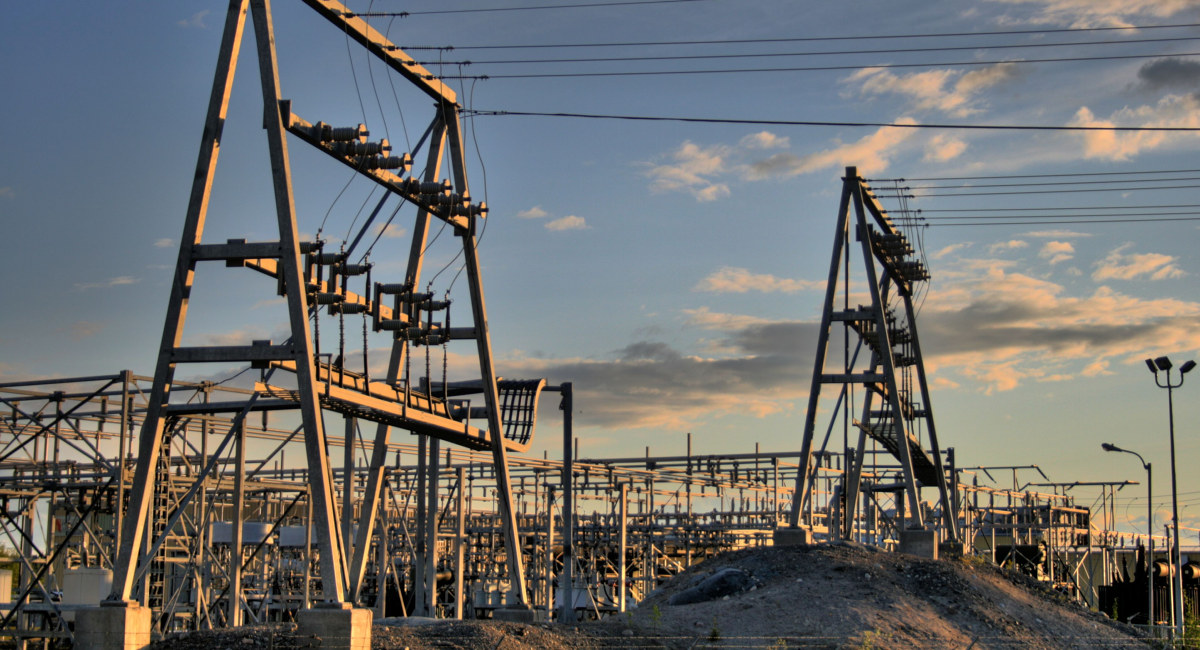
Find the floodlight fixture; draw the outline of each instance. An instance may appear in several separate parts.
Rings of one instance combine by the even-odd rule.
[[[1158,369],[1153,359],[1147,358],[1145,362],[1147,366],[1153,374],[1157,375]]]
[[[1168,371],[1173,367],[1173,365],[1169,358],[1165,356],[1155,358],[1154,362],[1159,370]]]
[[[1193,360],[1189,360],[1183,364],[1180,368],[1180,373],[1185,374],[1189,372],[1196,366],[1196,362]]]

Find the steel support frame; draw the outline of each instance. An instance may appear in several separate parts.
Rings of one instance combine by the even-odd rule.
[[[933,462],[936,468],[939,497],[946,540],[958,540],[956,507],[952,499],[942,462],[916,330],[911,283],[897,276],[882,260],[878,260],[869,217],[887,234],[895,232],[854,167],[847,166],[840,200],[836,228],[803,435],[800,466],[789,521],[790,527],[799,527],[812,496],[814,443],[820,392],[823,384],[881,383],[891,415],[905,490],[915,527],[923,527],[918,482],[915,477],[905,413],[886,315],[889,295],[893,288],[903,303],[916,361],[915,366]],[[847,290],[850,282],[850,236],[853,232],[860,245],[863,269],[871,300],[866,317],[872,320],[877,343],[873,346],[868,372],[854,374],[851,359],[844,359],[845,367],[841,373],[826,373],[830,332],[835,321],[842,321],[848,330],[850,316],[837,314],[835,304],[844,258]],[[874,396],[868,389],[864,404],[857,450],[847,474],[842,521],[836,523],[841,535],[850,535],[856,509],[867,435],[865,430]],[[802,523],[812,528],[810,519]]]
[[[287,298],[292,338],[282,351],[270,353],[294,363],[310,478],[314,529],[320,551],[323,600],[331,604],[355,602],[360,591],[379,501],[384,455],[390,427],[378,424],[353,559],[346,563],[347,545],[334,500],[332,470],[325,454],[326,442],[317,390],[314,352],[302,266],[286,138],[291,108],[281,97],[269,0],[232,0],[229,7],[197,168],[172,287],[148,413],[139,437],[139,457],[129,509],[132,516],[122,523],[117,576],[109,599],[112,603],[132,601],[139,559],[151,545],[146,535],[154,489],[152,460],[160,456],[170,388],[178,362],[236,361],[251,348],[179,348],[197,262],[216,256],[200,247],[215,166],[247,14],[251,16],[256,37],[265,125],[267,131],[279,233],[279,261],[274,271]],[[471,212],[455,229],[463,247],[494,463],[501,506],[510,576],[520,605],[527,606],[528,600],[507,462],[476,241],[476,225],[481,216]],[[345,17],[344,7],[334,2],[308,2],[324,16],[342,27],[370,49],[439,101],[425,180],[436,181],[448,145],[453,183],[460,196],[469,196],[459,113],[452,91],[399,59],[396,50],[360,19]],[[431,214],[423,208],[418,215],[406,281],[415,287],[419,281]],[[388,380],[395,383],[407,352],[407,344],[397,340],[390,360]]]

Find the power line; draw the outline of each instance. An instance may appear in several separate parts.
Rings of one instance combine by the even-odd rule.
[[[1084,181],[1059,181],[1012,183],[992,183],[973,185],[930,185],[904,186],[900,189],[910,190],[953,189],[987,188],[1002,187],[1056,186],[1109,184],[1121,182],[1154,183],[1200,180],[1200,177],[1174,177],[1173,178],[1147,179],[1096,180]]]
[[[783,43],[905,39],[995,36],[1000,35],[1032,35],[1066,33],[1079,33],[1200,27],[1200,23],[1186,24],[1113,27],[1076,28],[971,32],[925,33],[909,34],[832,36],[812,37],[697,40],[579,43],[478,45],[472,46],[403,46],[402,49],[411,51],[432,49],[447,50],[534,49],[662,46]]]
[[[1189,169],[1185,170],[1156,170],[1117,172],[1057,173],[969,176],[927,177],[915,178],[889,178],[865,179],[869,182],[888,182],[886,183],[917,181],[921,182],[932,181],[971,180],[1007,179],[1026,178],[1080,177],[1127,175],[1172,174],[1179,173],[1200,173],[1200,169]]]
[[[1191,56],[1200,56],[1200,52],[1182,52],[1126,55],[1076,57],[1062,57],[1035,59],[1005,60],[977,60],[950,62],[934,62],[814,66],[806,66],[775,68],[753,68],[719,69],[638,71],[610,72],[532,73],[489,75],[441,75],[441,79],[471,79],[475,80],[514,79],[576,78],[599,77],[650,76],[717,74],[731,74],[838,71],[871,69],[895,69],[946,66],[976,66],[993,65],[1125,60]]]
[[[622,1],[585,3],[565,5],[539,5],[519,7],[496,7],[465,9],[414,11],[390,12],[345,12],[346,17],[408,17],[422,15],[456,14],[542,10],[589,8],[640,5],[665,4],[692,2],[699,2],[704,0],[626,0]]]
[[[991,208],[972,208],[974,212],[1029,211],[1068,211],[1072,210],[1083,211],[1110,210],[1149,209],[1168,209],[1191,208],[1200,208],[1200,204],[1174,204],[1170,205],[1147,205],[1125,206],[1080,206],[1064,207],[1060,206],[1048,207]],[[916,212],[924,213],[931,212],[958,212],[958,209],[921,209]]]
[[[675,55],[607,57],[588,57],[536,59],[480,60],[452,61],[417,61],[421,65],[488,65],[589,63],[701,60],[827,56],[839,56],[873,54],[896,54],[1007,49],[1024,49],[1075,46],[1116,45],[1190,41],[1200,40],[1199,36],[1098,41],[956,46],[829,51],[785,52],[723,54]]]
[[[1052,221],[1037,220],[998,222],[983,222],[973,221],[960,223],[932,222],[924,222],[916,217],[896,217],[898,221],[911,220],[922,221],[923,225],[941,227],[974,226],[1032,225],[1051,225],[1092,224],[1120,224],[1158,222],[1193,221],[1200,221],[1200,217],[1189,217],[1145,219],[1121,219],[1105,220],[1095,219],[1068,221],[1050,220]]]
[[[1200,133],[1200,127],[1135,126],[1029,125],[921,123],[883,122],[822,121],[810,120],[775,120],[632,115],[559,112],[542,112],[495,110],[475,110],[462,113],[480,116],[511,117],[547,117],[633,121],[724,124],[784,126],[853,127],[885,127],[923,129],[997,130],[1010,131],[1066,131],[1169,132]]]
[[[1176,186],[1146,187],[1117,187],[1074,189],[1048,190],[1029,190],[982,192],[968,192],[941,194],[921,194],[919,198],[947,198],[973,196],[1023,195],[1036,194],[1052,194],[1086,192],[1140,191],[1151,190],[1182,189],[1196,189],[1200,186],[1194,185],[1178,185]],[[876,194],[883,196],[894,196],[876,190]],[[907,195],[907,198],[913,198],[913,195]]]
[[[903,216],[895,218],[906,219],[922,219],[931,223],[936,223],[942,221],[955,221],[955,219],[972,219],[972,221],[989,221],[989,219],[1011,219],[1015,218],[1030,219],[1044,219],[1048,223],[1076,218],[1100,218],[1161,217],[1178,217],[1186,215],[1200,216],[1200,212],[1115,212],[1108,215],[960,215],[924,216],[924,212],[917,210],[918,216],[907,217]]]

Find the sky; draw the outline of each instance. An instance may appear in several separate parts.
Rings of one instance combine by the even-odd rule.
[[[960,466],[1038,465],[1053,482],[1144,480],[1136,458],[1099,449],[1107,441],[1137,451],[1154,464],[1158,530],[1169,508],[1167,400],[1142,360],[1169,354],[1177,364],[1200,355],[1199,236],[1200,0],[1009,0],[825,3],[749,0],[639,2],[417,1],[352,2],[358,12],[400,14],[371,17],[372,24],[455,88],[464,111],[471,192],[490,207],[479,249],[497,367],[502,375],[574,382],[581,455],[595,457],[683,453],[690,432],[696,453],[799,450],[843,170],[855,165],[893,212],[897,185],[914,211],[931,276],[918,319],[941,446],[955,448]],[[0,382],[133,371],[152,374],[225,14],[226,3],[198,0],[186,3],[21,4],[0,24],[0,135],[0,221],[8,253],[1,257]],[[399,152],[415,147],[433,116],[431,103],[300,3],[274,2],[282,90],[299,116],[342,126],[363,122]],[[248,36],[226,124],[205,241],[271,239],[274,225],[257,73]],[[201,268],[184,344],[242,342],[288,335],[273,283],[244,270]],[[353,236],[378,197],[369,185],[298,140],[290,141],[300,232],[338,245]],[[1198,375],[1174,394],[1183,525],[1200,528]],[[386,229],[369,231],[376,280],[402,279],[412,215],[402,211]],[[427,276],[434,291],[462,297],[465,285],[448,234],[430,247]],[[1120,491],[1117,517],[1128,530],[1145,530],[1145,485]],[[532,453],[558,454],[557,414],[547,407]],[[994,130],[983,125],[1191,128],[1174,131]],[[237,368],[202,368],[190,377],[227,378]],[[1091,506],[1100,492],[1079,486],[1069,493]],[[372,364],[384,361],[387,341],[370,342]],[[452,349],[446,363],[456,370],[470,360]],[[1027,469],[1019,483],[1045,481]],[[320,325],[328,343],[337,324]]]

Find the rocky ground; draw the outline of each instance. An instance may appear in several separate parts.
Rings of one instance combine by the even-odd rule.
[[[463,648],[476,649],[530,648],[549,650],[651,647],[682,648],[717,647],[923,648],[1149,648],[1137,631],[1078,605],[1020,575],[970,560],[929,561],[852,544],[747,549],[716,557],[671,580],[629,613],[593,623],[530,625],[484,621],[436,622],[405,626],[375,625],[371,645],[377,649]],[[155,647],[188,650],[287,650],[304,647],[293,626],[285,625],[196,634],[164,641]]]

